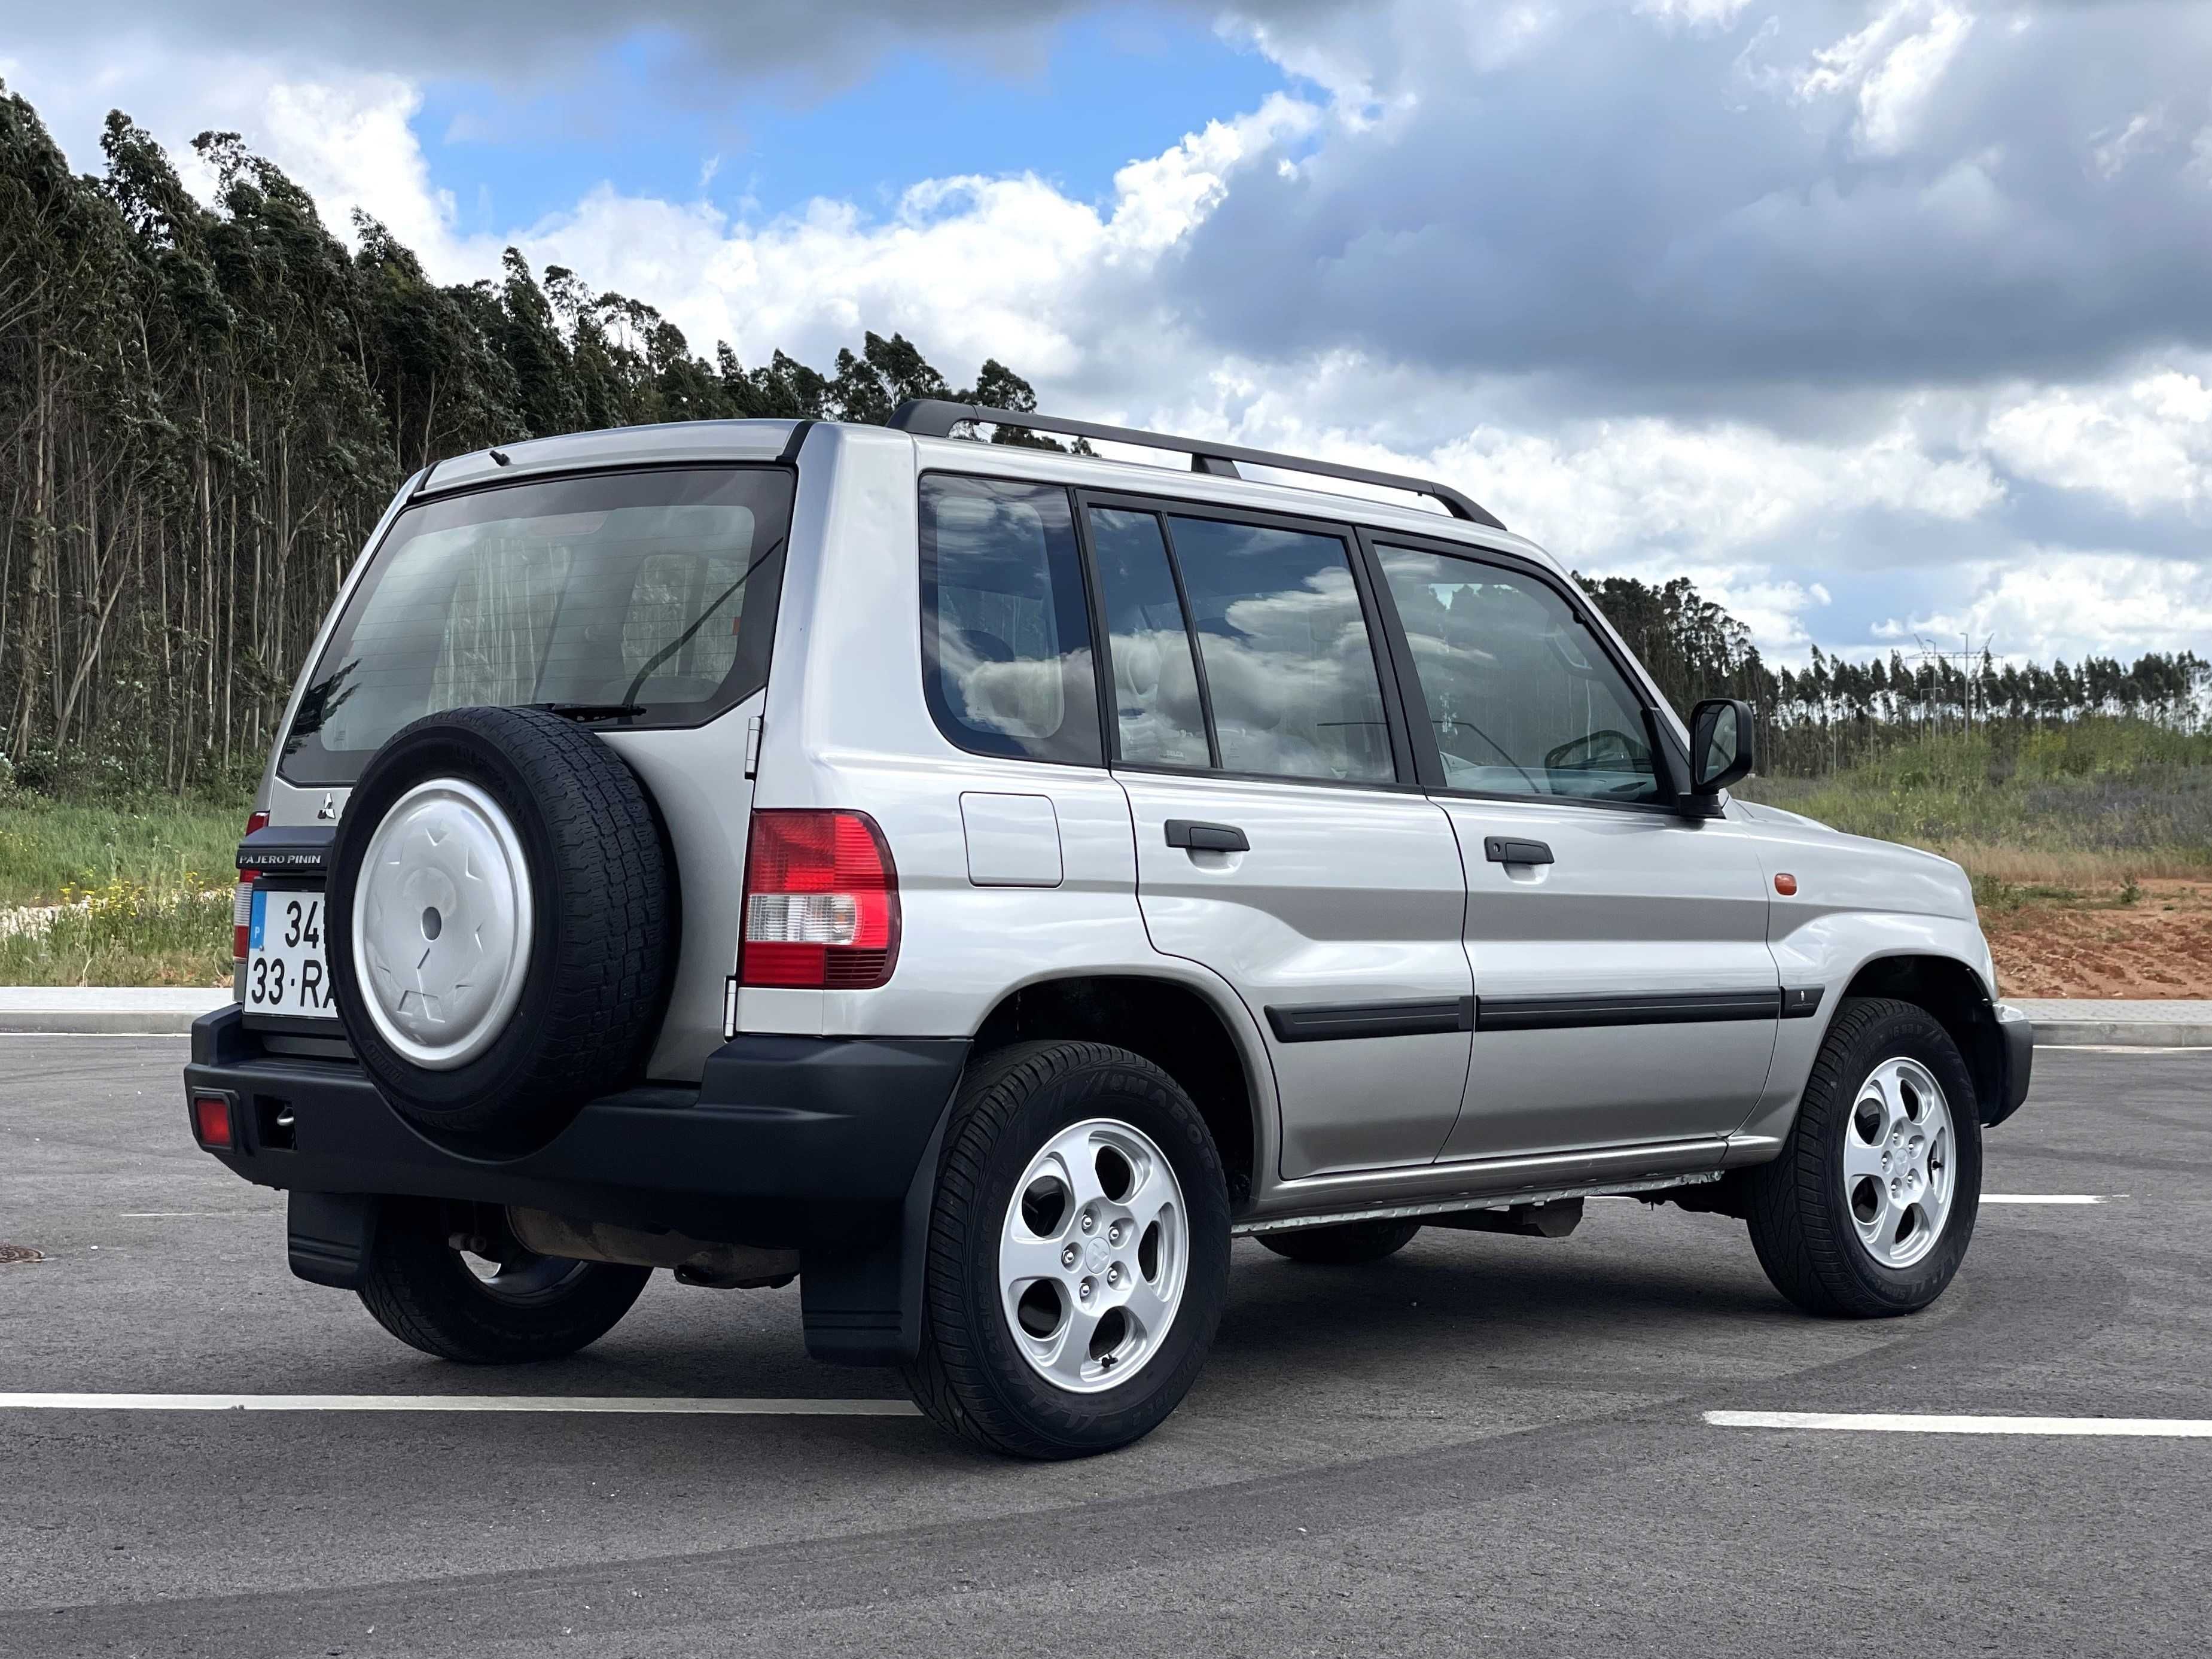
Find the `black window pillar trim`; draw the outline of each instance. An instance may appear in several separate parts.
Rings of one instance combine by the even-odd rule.
[[[1174,534],[1164,509],[1152,514],[1158,530],[1183,622],[1208,748],[1209,769],[1216,774],[1223,770],[1222,752],[1206,658]],[[1115,728],[1115,756],[1118,759],[1118,719]]]
[[[1369,528],[1359,526],[1356,537],[1358,554],[1380,622],[1392,684],[1406,732],[1413,776],[1425,790],[1437,791],[1446,787],[1438,744],[1410,644]]]

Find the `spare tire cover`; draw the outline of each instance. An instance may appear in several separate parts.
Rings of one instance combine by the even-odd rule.
[[[325,915],[331,977],[339,1015],[360,1061],[392,1105],[420,1127],[498,1147],[526,1148],[551,1138],[586,1101],[635,1081],[647,1060],[670,991],[678,915],[665,832],[638,777],[611,749],[584,727],[543,710],[462,707],[404,727],[370,760],[347,804],[334,845]]]

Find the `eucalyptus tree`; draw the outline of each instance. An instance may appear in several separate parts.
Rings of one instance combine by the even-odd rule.
[[[827,375],[780,351],[749,370],[726,343],[703,359],[658,309],[554,265],[540,279],[518,250],[506,251],[497,281],[441,285],[383,223],[356,215],[350,247],[327,228],[308,193],[233,133],[203,133],[192,145],[198,193],[151,136],[118,112],[106,122],[98,176],[74,175],[28,102],[0,87],[0,750],[21,778],[218,787],[258,761],[301,655],[374,519],[402,477],[447,455],[550,433],[643,422],[771,416],[881,421],[905,395],[951,395],[1033,407],[1029,386],[994,360],[959,393],[902,337],[870,334]]]

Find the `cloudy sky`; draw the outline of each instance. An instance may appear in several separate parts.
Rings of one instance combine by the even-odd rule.
[[[179,150],[203,128],[235,128],[313,189],[337,227],[357,205],[381,218],[452,281],[491,273],[506,243],[660,306],[703,352],[724,337],[750,362],[778,346],[823,365],[864,328],[904,331],[955,379],[994,354],[1034,380],[1048,408],[1442,474],[1588,572],[1692,576],[1782,656],[1993,635],[2000,653],[2036,657],[2212,647],[2212,12],[2197,0],[1208,0],[1109,7],[1069,0],[0,0],[0,77],[36,103],[79,167],[95,169],[100,119],[119,106]]]

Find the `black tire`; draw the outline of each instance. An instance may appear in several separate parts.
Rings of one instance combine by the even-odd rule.
[[[995,1453],[1037,1459],[1063,1459],[1103,1452],[1135,1442],[1167,1418],[1191,1387],[1208,1353],[1225,1298],[1230,1238],[1229,1200],[1220,1158],[1207,1126],[1182,1090],[1160,1068],[1127,1050],[1097,1043],[1066,1042],[1018,1044],[980,1061],[963,1081],[948,1122],[927,1237],[921,1351],[903,1373],[915,1401],[940,1426]],[[1066,1391],[1040,1377],[1014,1346],[997,1286],[1000,1227],[1028,1163],[1060,1129],[1097,1117],[1116,1119],[1144,1132],[1167,1158],[1181,1187],[1190,1228],[1184,1290],[1165,1339],[1126,1382],[1094,1394]]]
[[[1322,1226],[1305,1227],[1257,1234],[1257,1242],[1267,1249],[1291,1261],[1306,1264],[1342,1266],[1363,1265],[1382,1261],[1402,1249],[1421,1231],[1421,1222],[1406,1219],[1377,1219]]]
[[[628,1085],[640,1076],[659,1030],[672,976],[678,928],[674,867],[659,822],[638,778],[612,750],[574,722],[539,710],[465,707],[432,715],[400,730],[369,762],[349,801],[335,841],[325,907],[330,971],[337,1006],[354,1050],[385,1097],[420,1127],[499,1150],[526,1150],[550,1139],[586,1101]],[[482,1054],[450,1071],[417,1066],[388,1043],[368,1013],[350,941],[354,900],[368,844],[393,803],[418,783],[454,778],[481,788],[508,817],[531,876],[532,935],[519,1002],[498,1038]]]
[[[464,1364],[510,1364],[563,1357],[583,1348],[611,1330],[635,1304],[652,1274],[647,1267],[534,1256],[521,1251],[489,1281],[481,1279],[448,1241],[447,1206],[431,1200],[391,1199],[385,1201],[370,1255],[370,1278],[358,1293],[366,1309],[388,1331],[413,1347],[439,1358]]]
[[[1932,1016],[1915,1005],[1887,999],[1849,999],[1842,1004],[1814,1065],[1791,1133],[1778,1159],[1747,1172],[1748,1226],[1760,1263],[1775,1287],[1803,1310],[1822,1316],[1869,1318],[1913,1313],[1934,1302],[1954,1278],[1968,1249],[1978,1212],[1982,1172],[1980,1122],[1972,1079],[1951,1037]],[[1844,1182],[1845,1138],[1861,1086],[1877,1066],[1895,1056],[1918,1061],[1942,1090],[1952,1127],[1954,1188],[1942,1233],[1926,1255],[1904,1268],[1893,1268],[1870,1255],[1855,1227]]]

